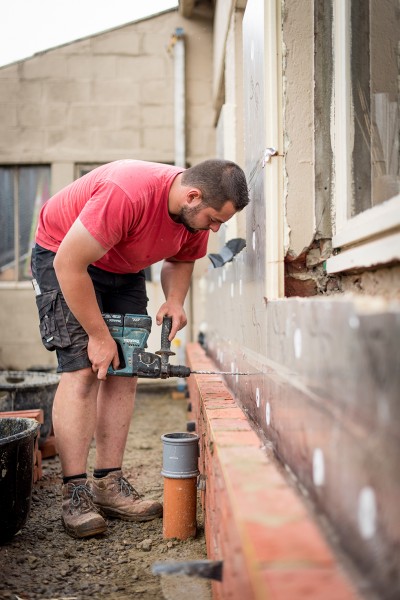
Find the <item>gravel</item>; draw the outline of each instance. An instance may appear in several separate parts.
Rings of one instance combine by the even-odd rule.
[[[175,575],[152,575],[152,565],[156,562],[169,562],[207,559],[201,505],[198,501],[198,530],[196,538],[183,541],[163,539],[162,518],[141,524],[108,519],[108,531],[101,536],[79,540],[73,539],[65,533],[60,518],[61,494],[61,471],[58,457],[43,459],[43,477],[34,484],[30,514],[26,524],[10,542],[0,546],[0,598],[18,600],[83,600],[87,598],[117,600],[136,598],[145,600],[180,599],[195,595],[197,600],[211,600],[210,582],[200,578]],[[148,497],[163,501],[163,479],[160,473],[162,462],[162,444],[159,436],[167,432],[186,431],[186,400],[173,398],[171,385],[140,383],[124,461],[124,473],[138,490]],[[90,452],[89,465],[92,469],[94,448]]]

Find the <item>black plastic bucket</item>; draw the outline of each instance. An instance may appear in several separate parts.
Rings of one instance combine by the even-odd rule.
[[[35,440],[39,432],[40,425],[36,420],[27,418],[11,418],[0,418],[0,544],[10,540],[24,525],[29,515],[32,494],[34,461],[34,450]]]
[[[0,411],[10,411],[34,409],[39,408],[43,409],[44,415],[44,422],[41,427],[40,432],[40,446],[44,443],[51,432],[52,426],[52,411],[54,396],[60,379],[60,375],[40,372],[5,370],[7,371],[0,371]]]

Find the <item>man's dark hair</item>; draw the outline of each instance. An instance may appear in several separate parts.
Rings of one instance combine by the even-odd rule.
[[[249,203],[248,189],[244,171],[235,163],[230,161],[217,159],[209,159],[185,170],[182,175],[182,185],[196,187],[201,190],[203,203],[219,211],[227,200],[231,200],[237,212],[241,210]]]

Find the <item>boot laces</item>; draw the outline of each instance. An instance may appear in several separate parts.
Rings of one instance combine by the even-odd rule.
[[[128,496],[133,495],[134,499],[138,499],[142,497],[142,496],[131,484],[125,477],[121,476],[118,481],[120,493],[126,496]]]
[[[88,510],[86,509],[92,510],[96,510],[92,500],[93,495],[86,485],[79,484],[74,486],[71,497],[71,505],[75,508],[79,507]]]

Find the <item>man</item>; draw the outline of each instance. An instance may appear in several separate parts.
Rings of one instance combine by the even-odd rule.
[[[166,299],[155,316],[158,326],[165,315],[172,317],[171,340],[187,321],[183,305],[189,286],[195,260],[205,255],[209,231],[218,231],[221,225],[248,204],[248,191],[244,173],[235,163],[219,160],[209,160],[186,170],[173,166],[130,160],[121,160],[101,166],[72,183],[49,199],[41,210],[32,257],[32,274],[40,320],[40,329],[44,346],[57,352],[58,372],[62,373],[53,406],[53,423],[63,476],[62,520],[67,532],[74,537],[87,537],[105,532],[107,526],[102,514],[134,521],[149,520],[162,515],[162,504],[143,499],[122,475],[122,461],[133,409],[137,378],[106,377],[108,367],[119,368],[117,347],[102,317],[102,312],[146,314],[147,301],[143,269],[164,259],[160,280]],[[96,442],[96,457],[92,483],[87,480],[87,457],[93,436]]]

